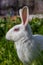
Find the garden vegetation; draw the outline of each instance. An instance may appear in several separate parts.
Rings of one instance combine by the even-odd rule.
[[[16,47],[12,41],[9,41],[5,39],[5,36],[7,32],[11,27],[13,27],[14,25],[16,25],[16,24],[20,24],[21,21],[21,19],[17,17],[16,20],[14,20],[12,21],[10,20],[10,17],[8,17],[7,19],[6,18],[3,18],[4,19],[0,18],[0,65],[23,65],[22,62],[19,59],[16,52]],[[36,18],[31,20],[31,22],[28,23],[31,25],[32,30],[33,34],[40,34],[43,35],[43,19]],[[34,65],[43,65],[43,51],[41,52],[41,58],[39,57],[39,60],[38,59],[33,62],[32,65],[34,64]],[[38,60],[38,61],[37,60]]]

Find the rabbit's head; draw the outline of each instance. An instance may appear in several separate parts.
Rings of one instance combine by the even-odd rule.
[[[28,34],[30,37],[31,33],[31,30],[29,25],[28,27],[28,23],[29,11],[27,6],[24,6],[23,8],[19,10],[20,15],[22,22],[21,24],[17,25],[16,25],[9,30],[6,35],[6,39],[9,40],[17,41],[18,40],[24,36]]]

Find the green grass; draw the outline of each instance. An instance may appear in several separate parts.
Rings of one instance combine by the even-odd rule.
[[[21,65],[23,64],[19,61],[16,51],[14,44],[12,41],[7,41],[4,37],[0,42],[0,65],[17,65],[21,64]]]
[[[10,22],[10,19],[4,20],[6,19],[1,20],[3,19],[0,19],[0,65],[23,65],[21,61],[19,59],[16,52],[16,48],[15,44],[11,41],[6,40],[5,37],[7,31],[13,26],[20,23],[21,20],[17,18],[15,23],[14,21]],[[33,34],[42,34],[43,36],[43,19],[39,19],[38,18],[34,19],[31,19],[33,20],[29,23],[31,26]],[[38,59],[35,59],[37,60],[33,62],[32,65],[43,65],[43,50],[41,53],[41,58],[40,55]]]

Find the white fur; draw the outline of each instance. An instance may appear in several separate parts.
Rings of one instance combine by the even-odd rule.
[[[6,35],[6,39],[8,39],[8,40],[13,40],[16,46],[17,52],[19,58],[23,62],[23,64],[28,65],[28,64],[31,64],[32,61],[34,61],[39,55],[41,56],[40,53],[41,51],[43,51],[43,36],[42,35],[32,35],[31,27],[30,27],[31,26],[26,23],[26,26],[25,25],[23,25],[23,23],[19,25],[14,26],[13,28],[10,29],[7,33]],[[16,31],[14,31],[15,28],[19,28],[20,30],[16,32]],[[20,13],[21,16],[22,12]],[[28,13],[27,16],[28,16]],[[27,8],[27,6],[26,7]],[[27,18],[27,19],[29,19]],[[22,17],[21,17],[22,18]],[[23,20],[22,20],[23,21]],[[28,20],[27,21],[28,21]]]

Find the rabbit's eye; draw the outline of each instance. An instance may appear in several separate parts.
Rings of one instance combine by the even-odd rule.
[[[14,31],[19,31],[19,28],[15,28]]]

